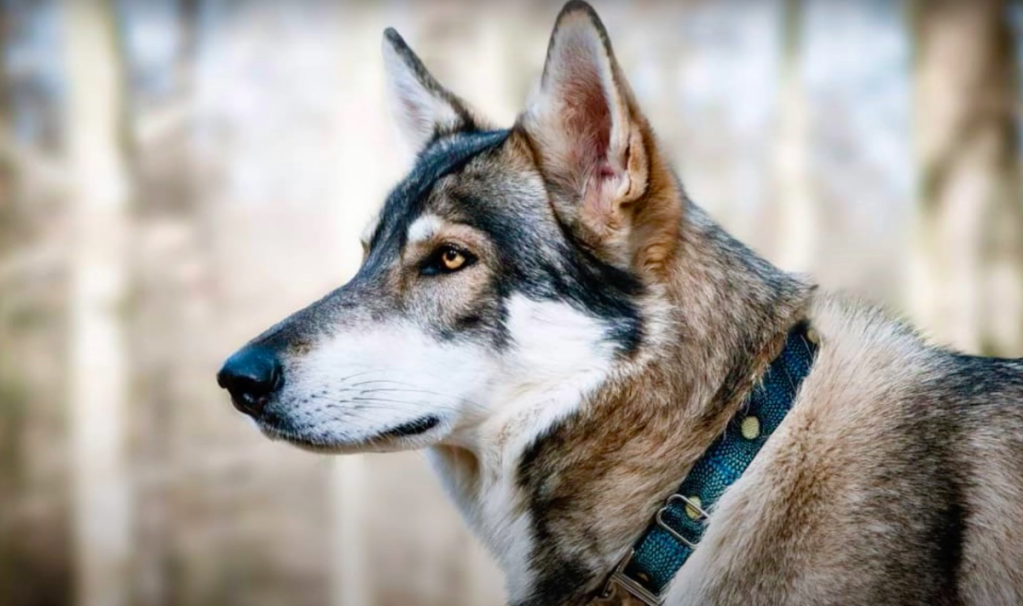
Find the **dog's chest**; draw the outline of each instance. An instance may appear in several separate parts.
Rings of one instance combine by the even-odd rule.
[[[527,508],[522,506],[524,499],[512,473],[490,474],[481,472],[478,461],[470,461],[454,455],[450,450],[443,448],[428,449],[428,458],[446,490],[460,511],[470,528],[495,558],[506,575],[510,598],[514,604],[531,586],[530,562],[534,547],[532,521]]]

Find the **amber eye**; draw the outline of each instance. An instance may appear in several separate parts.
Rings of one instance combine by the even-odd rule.
[[[476,259],[472,254],[460,248],[451,245],[447,245],[439,248],[424,264],[421,269],[421,273],[425,275],[432,275],[452,273],[465,268],[474,263]]]
[[[441,251],[441,261],[447,271],[455,271],[462,268],[466,263],[467,260],[464,254],[454,248],[448,247]]]

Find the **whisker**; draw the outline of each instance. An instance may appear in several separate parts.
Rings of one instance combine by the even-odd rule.
[[[436,410],[450,411],[454,409],[445,405],[438,405],[435,403],[420,401],[411,401],[384,399],[351,399],[343,402],[327,404],[326,409],[330,410],[339,411],[346,414],[349,413],[373,411],[391,411],[395,409],[394,404],[404,404],[426,408],[432,408]],[[344,406],[349,403],[352,406]]]
[[[352,374],[345,377],[341,379],[342,382],[346,382],[355,377],[364,376],[368,374],[375,373],[384,372],[384,369],[380,368],[374,368],[365,371]]]
[[[385,388],[380,389],[364,390],[360,394],[389,393],[410,393],[431,395],[457,401],[461,401],[462,399],[455,396],[448,395],[425,390],[413,389]]]
[[[407,388],[411,393],[411,391],[444,397],[455,399],[462,399],[459,397],[454,395],[419,389],[413,384],[390,380],[375,380],[373,381],[369,381],[357,383],[352,385],[357,385],[375,383],[380,383],[391,384]],[[378,388],[380,389],[368,390],[369,391],[384,391],[389,389],[396,392],[398,390],[387,388]]]
[[[455,410],[451,407],[446,405],[429,402],[412,402],[405,400],[378,398],[357,398],[359,397],[348,400],[354,403],[382,403],[403,404],[407,404],[419,406],[423,406],[427,405],[438,406],[446,410]],[[388,408],[386,407],[377,407],[380,408]]]
[[[392,380],[380,379],[382,380],[376,380],[362,381],[350,384],[349,386],[352,387],[360,386],[370,384],[378,383],[397,384],[402,384]]]

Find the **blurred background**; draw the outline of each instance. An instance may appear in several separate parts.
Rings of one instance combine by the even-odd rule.
[[[362,225],[405,169],[384,104],[380,40],[384,26],[396,26],[441,80],[501,124],[510,124],[539,74],[558,2],[474,3],[466,1],[0,0],[0,606],[499,605],[503,598],[501,575],[465,530],[418,453],[329,459],[265,440],[238,415],[215,385],[214,373],[225,356],[271,323],[344,282],[356,269]],[[785,269],[814,272],[824,286],[852,290],[918,322],[936,340],[975,353],[1023,356],[1023,194],[1020,178],[1022,7],[1006,0],[698,0],[597,2],[629,78],[693,197],[734,233]]]

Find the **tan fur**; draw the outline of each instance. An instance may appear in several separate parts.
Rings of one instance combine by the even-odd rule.
[[[663,278],[663,271],[677,248],[679,219],[682,213],[681,197],[674,179],[654,141],[654,136],[619,66],[604,28],[597,23],[596,37],[591,34],[595,22],[586,11],[563,11],[554,28],[540,89],[520,123],[530,139],[540,169],[549,181],[581,198],[579,206],[555,203],[556,209],[568,223],[576,226],[580,236],[597,250],[656,279]],[[597,46],[597,67],[580,60],[583,47]],[[595,69],[602,73],[584,78],[562,74],[565,69],[584,70]],[[607,146],[606,156],[591,156],[592,151]]]
[[[668,603],[699,604],[709,596],[728,603],[750,595],[804,596],[786,603],[824,603],[861,592],[859,571],[879,565],[871,547],[902,520],[888,516],[888,504],[873,500],[870,470],[884,468],[885,439],[898,439],[887,432],[885,417],[896,414],[892,405],[902,387],[916,380],[913,375],[927,370],[927,355],[914,338],[891,333],[892,325],[874,323],[878,318],[825,299],[816,302],[809,315],[823,342],[813,373],[805,382],[793,411],[744,475],[722,499],[701,548],[677,579],[677,588],[686,587],[686,595],[677,595]],[[743,565],[748,574],[737,574]]]
[[[630,158],[632,162],[649,161],[649,181],[642,200],[631,204],[631,248],[633,252],[632,265],[645,275],[648,280],[655,282],[665,279],[668,268],[678,249],[679,237],[679,226],[682,220],[682,195],[666,160],[660,153],[655,153],[649,158]],[[638,136],[642,141],[642,150],[655,150],[654,134],[644,119],[638,126]]]
[[[401,225],[416,236],[377,243],[376,264],[366,275],[258,337],[253,343],[284,358],[286,403],[280,394],[259,417],[267,432],[309,447],[336,452],[424,447],[456,504],[507,572],[510,601],[516,606],[593,603],[610,572],[642,534],[658,508],[741,408],[795,325],[807,321],[819,339],[819,353],[788,415],[747,470],[713,508],[705,536],[664,597],[666,605],[1006,606],[1023,601],[1023,362],[972,358],[928,346],[904,325],[867,305],[818,291],[808,280],[779,271],[730,237],[686,198],[615,60],[606,32],[590,6],[576,0],[565,6],[554,30],[540,91],[501,144],[432,182],[412,207],[399,205],[380,225]],[[459,357],[465,392],[436,402],[402,401],[403,408],[375,407],[381,426],[368,422],[347,375],[379,338],[413,338],[420,366],[433,370],[433,351]],[[419,139],[480,131],[484,123],[434,80],[395,32],[389,32],[390,64],[404,117],[417,123]],[[419,269],[442,245],[464,245],[480,262],[442,278]],[[410,367],[390,362],[389,348],[373,372],[390,374],[384,382],[429,395],[420,385],[402,383]],[[428,412],[437,419],[429,429],[395,437],[389,430]],[[534,281],[526,288],[506,279],[510,267]],[[604,287],[618,300],[593,302],[585,297]],[[466,221],[487,210],[496,230]],[[498,230],[530,241],[530,248],[497,237]],[[368,334],[376,340],[345,349],[345,341]],[[481,336],[464,330],[464,320],[492,331]],[[435,386],[439,373],[430,371],[419,381]],[[566,286],[550,268],[572,273]],[[422,230],[395,219],[423,219]],[[630,603],[620,591],[610,602]],[[347,417],[361,433],[339,423]],[[532,222],[516,232],[515,220]]]
[[[724,249],[706,218],[684,215],[683,195],[609,54],[618,99],[629,122],[627,173],[636,177],[609,199],[583,186],[581,209],[553,206],[596,249],[613,252],[627,232],[630,263],[653,287],[647,305],[648,323],[658,331],[635,360],[622,366],[590,399],[572,422],[556,427],[533,464],[547,469],[522,468],[524,491],[543,490],[544,535],[557,547],[537,546],[536,566],[558,565],[557,551],[578,552],[607,572],[615,565],[689,468],[719,434],[779,348],[789,327],[807,318],[823,341],[820,356],[789,417],[748,471],[717,506],[703,544],[678,577],[666,604],[901,604],[914,589],[888,571],[898,538],[927,504],[925,496],[899,487],[899,474],[914,472],[906,454],[907,402],[919,405],[918,387],[936,374],[942,354],[930,349],[911,332],[868,307],[834,298],[793,281],[781,296],[730,254],[753,255]],[[974,524],[999,530],[965,540],[962,569],[972,573],[956,593],[946,592],[947,604],[1010,604],[1023,602],[1023,578],[1021,536],[1023,485],[1007,466],[996,463],[969,497]],[[551,139],[551,129],[530,122],[528,115],[515,147],[526,147],[549,183],[557,184],[574,158],[561,155],[564,144]],[[990,457],[1006,462],[1023,450],[999,441],[974,437],[972,446],[956,445],[951,456],[961,462]],[[589,592],[599,589],[604,575],[593,575]],[[471,479],[474,470],[465,468],[459,474]]]
[[[720,433],[780,347],[790,326],[807,318],[823,340],[820,356],[789,418],[747,472],[718,505],[703,544],[680,574],[666,600],[667,604],[812,604],[883,603],[892,540],[903,526],[913,526],[915,508],[899,503],[900,487],[887,477],[905,445],[900,402],[934,371],[937,355],[914,335],[871,309],[818,293],[794,280],[779,290],[742,261],[749,252],[731,250],[708,220],[689,208],[647,122],[638,109],[597,22],[611,79],[611,113],[619,118],[624,176],[613,195],[600,190],[599,176],[588,173],[581,183],[565,179],[580,158],[565,154],[572,144],[558,140],[558,110],[577,120],[580,112],[541,99],[514,132],[502,161],[523,171],[539,170],[554,188],[552,207],[585,242],[613,258],[628,250],[627,264],[643,276],[651,288],[645,307],[649,333],[646,346],[598,389],[571,422],[555,427],[532,465],[521,469],[524,491],[518,512],[527,514],[530,491],[541,490],[547,495],[538,510],[549,519],[543,529],[552,546],[537,545],[534,566],[558,566],[561,551],[576,552],[596,570],[610,571],[690,467]],[[1023,562],[1023,542],[993,537],[968,541],[963,553],[964,569],[978,571],[961,588],[963,604],[1009,604],[1023,600],[1021,573],[1007,562]],[[987,472],[996,480],[973,495],[977,524],[1000,528],[1007,538],[1017,534],[1023,518],[1020,481],[1011,481],[1011,469],[997,467]],[[498,460],[480,465],[470,451],[448,447],[435,453],[462,487],[463,499],[479,499],[492,481],[478,476],[489,468],[499,475],[512,473],[504,447],[521,425],[507,424],[496,430]],[[977,448],[963,459],[1008,447],[976,438]],[[556,25],[552,48],[566,19],[576,28],[581,15],[570,13]],[[587,592],[592,595],[603,584],[604,574],[592,574]],[[561,196],[582,198],[579,207],[566,206]]]

